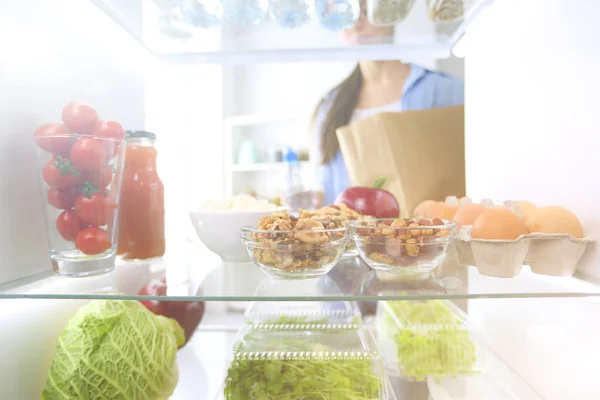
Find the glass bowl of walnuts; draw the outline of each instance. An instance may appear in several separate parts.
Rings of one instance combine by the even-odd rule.
[[[352,221],[370,218],[362,215],[342,203],[338,205],[330,205],[314,210],[300,210],[299,214],[299,218],[310,218],[318,221],[322,223],[325,229],[331,229],[344,227],[348,227]],[[353,242],[350,240],[347,244],[345,250],[342,255],[342,258],[354,257],[358,256],[358,252]]]
[[[437,218],[431,219],[380,219],[351,222],[352,237],[362,259],[373,269],[409,275],[425,273],[435,269],[446,257],[449,244],[453,241],[457,233],[457,227],[454,222]]]
[[[279,211],[261,218],[258,229],[242,228],[242,239],[253,261],[266,273],[274,277],[282,279],[304,279],[317,277],[327,274],[338,262],[347,244],[350,240],[350,232],[349,227],[327,228],[316,218],[299,218],[289,214],[285,211]]]

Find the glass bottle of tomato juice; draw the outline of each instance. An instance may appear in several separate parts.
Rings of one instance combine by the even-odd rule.
[[[121,194],[119,209],[119,236],[117,254],[126,260],[155,258],[163,256],[165,252],[165,231],[164,186],[158,174],[156,165],[157,151],[154,145],[156,138],[154,133],[143,131],[128,131],[126,135],[125,163],[122,177]]]

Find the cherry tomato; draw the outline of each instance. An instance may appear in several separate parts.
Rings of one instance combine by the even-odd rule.
[[[102,253],[111,248],[112,244],[107,231],[97,227],[88,227],[80,231],[76,239],[76,248],[86,254],[93,255]]]
[[[84,223],[95,226],[102,226],[108,223],[109,212],[107,198],[105,194],[97,192],[94,192],[87,196],[83,193],[78,195],[75,201],[75,211]]]
[[[121,124],[115,121],[111,120],[105,120],[103,121],[97,121],[94,126],[92,133],[93,136],[109,138],[120,140],[124,139],[125,135],[125,132]]]
[[[66,210],[61,213],[57,219],[56,226],[58,231],[65,240],[70,241],[75,241],[79,233],[83,229],[83,224],[81,220],[77,214],[72,210]]]
[[[70,160],[60,157],[56,157],[48,163],[42,170],[42,176],[46,183],[52,188],[60,190],[66,190],[75,188],[75,187],[83,182],[79,172],[72,167]]]
[[[70,132],[85,135],[90,135],[98,118],[98,115],[95,109],[86,103],[77,101],[78,102],[72,102],[65,106],[62,112],[62,120]]]
[[[94,139],[89,139],[80,139],[74,143],[70,153],[71,157],[71,161],[74,168],[81,171],[96,171],[102,168],[106,164],[107,158],[107,150],[102,140]]]
[[[111,182],[113,178],[113,171],[110,166],[106,164],[99,169],[92,171],[86,171],[82,172],[82,176],[85,181],[89,182],[94,185],[101,189],[106,188]]]
[[[125,132],[122,126],[118,122],[110,120],[104,121],[97,121],[92,132],[94,136],[118,140],[122,140],[125,136]],[[107,149],[108,159],[113,158],[116,152],[118,145],[116,141],[106,140],[104,143]]]
[[[48,137],[46,136],[61,135],[69,135],[68,131],[64,125],[56,123],[48,123],[40,126],[34,131],[34,135],[37,145],[44,150],[56,155],[68,156],[75,137]]]
[[[56,208],[65,210],[69,209],[73,207],[75,203],[76,194],[75,190],[69,190],[63,191],[52,188],[48,190],[47,198],[49,203]]]

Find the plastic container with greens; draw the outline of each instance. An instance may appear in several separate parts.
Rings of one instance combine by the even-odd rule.
[[[234,346],[233,359],[229,367],[224,387],[224,397],[228,400],[269,399],[301,399],[305,400],[332,399],[372,400],[385,398],[384,379],[384,370],[381,357],[367,329],[356,325],[331,324],[325,325],[294,324],[282,325],[252,325],[242,329]]]
[[[245,319],[249,324],[274,325],[320,324],[362,324],[362,319],[360,311],[356,302],[347,301],[325,302],[309,302],[305,301],[289,302],[269,302],[259,301],[251,304],[246,310],[244,314]]]
[[[451,303],[440,300],[429,300],[425,301],[387,301],[379,302],[377,312],[377,336],[382,353],[385,357],[385,366],[390,374],[409,380],[423,381],[427,378],[457,377],[473,375],[482,371],[481,346],[468,323],[465,314]]]

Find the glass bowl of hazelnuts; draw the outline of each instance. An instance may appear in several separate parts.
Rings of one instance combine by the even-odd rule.
[[[454,222],[437,218],[431,219],[399,219],[379,219],[359,221],[353,221],[351,225],[352,237],[362,259],[373,269],[407,275],[415,275],[429,272],[436,268],[447,255],[448,247],[457,234],[457,227]]]

